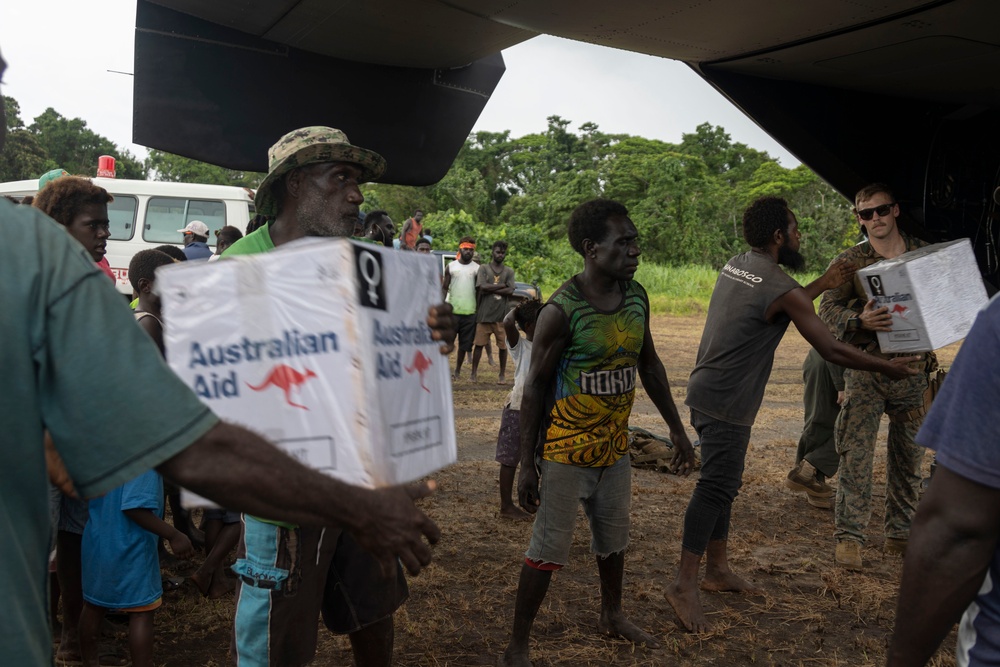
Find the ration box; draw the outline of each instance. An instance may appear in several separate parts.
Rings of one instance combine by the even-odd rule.
[[[159,269],[155,282],[163,302],[166,356],[170,366],[218,416],[256,431],[305,464],[341,480],[370,488],[414,481],[457,460],[449,366],[426,323],[428,307],[440,301],[439,269],[432,258],[343,239],[304,239],[264,254],[241,256],[210,263],[181,263]]]
[[[930,245],[860,269],[858,275],[869,299],[874,298],[880,306],[886,306],[892,316],[892,331],[877,333],[880,349],[888,353],[921,352],[936,350],[966,337],[980,309],[987,303],[987,297],[969,239],[959,240]]]

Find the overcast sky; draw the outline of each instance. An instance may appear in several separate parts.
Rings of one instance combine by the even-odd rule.
[[[789,169],[799,162],[683,63],[550,37],[539,37],[504,51],[507,70],[475,128],[492,131],[510,130],[513,137],[546,130],[546,117],[555,114],[572,121],[574,131],[582,122],[595,122],[604,132],[629,134],[675,142],[705,121],[724,127],[733,139],[769,153]],[[67,118],[82,117],[91,129],[141,157],[146,150],[131,143],[132,77],[112,71],[132,73],[135,0],[51,1],[3,0],[0,4],[0,50],[8,64],[2,92],[18,100],[26,124],[50,106]]]

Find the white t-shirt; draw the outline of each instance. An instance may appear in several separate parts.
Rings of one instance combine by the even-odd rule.
[[[480,265],[474,261],[464,265],[459,261],[454,261],[448,264],[447,269],[451,276],[446,302],[452,304],[454,315],[470,315],[476,313],[476,279]]]
[[[523,395],[524,386],[526,382],[530,366],[531,348],[532,342],[525,337],[521,336],[519,342],[512,347],[510,340],[506,340],[506,346],[515,365],[513,387],[508,399],[509,409],[519,410]]]

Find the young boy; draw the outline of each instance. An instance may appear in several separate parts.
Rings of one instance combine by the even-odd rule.
[[[137,296],[134,316],[139,325],[153,340],[162,354],[164,354],[163,329],[160,297],[154,293],[155,272],[157,268],[175,263],[174,259],[165,253],[155,249],[137,252],[130,261],[128,273],[130,282]]]
[[[162,478],[154,471],[149,472],[89,502],[90,519],[85,529],[82,552],[84,606],[80,617],[79,634],[82,659],[84,667],[99,667],[97,635],[106,609],[129,613],[129,646],[133,667],[153,667],[153,613],[162,603],[162,588],[157,547],[159,537],[168,540],[175,557],[186,558],[193,554],[193,547],[188,537],[162,520],[164,506]]]
[[[500,515],[504,518],[520,520],[529,520],[532,516],[519,508],[512,500],[513,483],[517,465],[520,460],[519,410],[530,363],[531,350],[536,318],[543,304],[537,300],[527,300],[508,312],[503,321],[506,337],[506,346],[515,366],[514,385],[502,414],[495,460],[501,464],[499,480],[500,484]],[[521,338],[518,327],[525,332],[525,339]]]
[[[193,554],[193,546],[186,535],[163,521],[164,502],[162,478],[154,471],[150,471],[89,503],[90,518],[84,531],[82,547],[83,609],[80,616],[79,629],[81,655],[84,666],[99,667],[98,641],[101,622],[107,609],[129,613],[129,647],[133,667],[153,667],[153,612],[163,603],[158,552],[159,538],[167,540],[175,556],[185,559]],[[134,256],[129,267],[130,280],[139,297],[135,318],[163,352],[160,300],[153,292],[155,268],[175,262],[168,255],[154,250],[144,250]]]
[[[204,596],[211,598],[220,598],[232,593],[236,583],[225,576],[224,561],[239,540],[240,514],[218,508],[204,510],[204,522],[206,559],[199,569],[191,575],[190,579]],[[134,290],[138,295],[135,317],[138,323],[154,341],[163,354],[163,330],[160,298],[154,292],[155,269],[174,263],[174,259],[156,249],[137,252],[129,265],[129,276]],[[180,507],[179,490],[168,488],[168,495],[175,518]],[[222,231],[231,230],[240,233],[234,227],[224,227]],[[175,522],[175,527],[186,533],[183,526]],[[219,234],[220,245],[224,234]]]

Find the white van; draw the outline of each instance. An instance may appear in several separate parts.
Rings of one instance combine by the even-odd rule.
[[[110,234],[106,257],[116,278],[116,288],[130,297],[133,290],[128,279],[128,266],[135,252],[167,244],[183,247],[183,236],[176,230],[183,229],[191,220],[200,220],[208,226],[211,232],[208,243],[214,247],[216,241],[214,232],[228,224],[243,231],[254,214],[253,191],[243,187],[105,178],[91,178],[93,183],[107,190],[115,199],[109,204]],[[0,195],[10,195],[16,198],[37,194],[38,179],[0,183]]]

